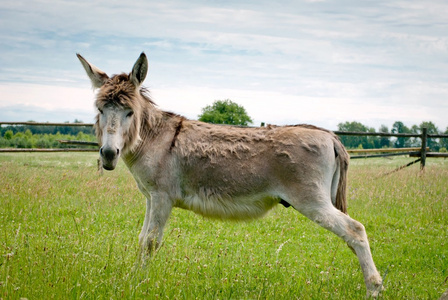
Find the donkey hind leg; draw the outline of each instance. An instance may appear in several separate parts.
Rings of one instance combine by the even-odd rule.
[[[144,223],[139,238],[139,243],[140,245],[142,258],[144,259],[151,255],[156,250],[160,247],[163,236],[163,230],[171,212],[172,208],[171,202],[164,193],[151,193],[151,197],[147,199],[147,205]]]
[[[306,208],[296,207],[300,212],[313,221],[324,228],[334,233],[345,241],[352,250],[357,256],[361,266],[363,273],[367,291],[367,297],[377,297],[382,287],[382,279],[374,264],[372,257],[368,240],[364,226],[359,222],[351,218],[347,215],[338,210],[328,201],[324,202],[320,202],[308,203]]]

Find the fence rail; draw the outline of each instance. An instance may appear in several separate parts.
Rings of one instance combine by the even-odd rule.
[[[448,157],[448,153],[432,152],[427,152],[426,155],[426,157],[441,158],[446,158]],[[420,156],[420,152],[417,152],[417,154],[414,153],[408,154],[412,157],[418,157]]]
[[[96,142],[81,141],[67,140],[58,140],[59,143],[65,144],[80,145],[97,146],[98,146],[98,143]]]
[[[419,151],[422,149],[419,147],[413,147],[411,148],[390,148],[370,149],[350,149],[346,151],[349,153],[376,153],[381,152],[385,153],[392,152],[401,152],[408,151],[406,152],[413,151]],[[429,147],[427,147],[427,151],[429,151]]]
[[[21,125],[40,126],[81,126],[90,127],[94,125],[95,124],[89,123],[58,123],[38,122],[0,122],[0,126],[3,125]]]
[[[352,155],[351,154],[350,159],[372,158],[384,157],[397,156],[402,156],[411,155],[419,156],[420,154],[421,153],[416,151],[414,152],[399,152],[393,153],[375,154],[356,155]]]
[[[7,152],[5,153],[12,152],[62,152],[98,152],[98,149],[75,148],[52,148],[48,149],[36,148],[0,148],[0,152]]]

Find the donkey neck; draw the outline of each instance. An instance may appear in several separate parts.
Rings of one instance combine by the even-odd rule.
[[[182,128],[182,124],[185,119],[184,117],[170,112],[157,111],[157,113],[150,117],[150,120],[144,120],[140,130],[140,139],[135,147],[123,155],[123,159],[126,165],[130,168],[144,155],[149,152],[158,151],[162,151],[169,154],[175,146],[177,138]]]

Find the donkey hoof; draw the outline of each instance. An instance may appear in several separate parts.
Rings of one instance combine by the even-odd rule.
[[[377,285],[373,285],[369,288],[367,290],[366,298],[377,298],[380,294],[381,292],[385,290],[384,286],[381,284]]]

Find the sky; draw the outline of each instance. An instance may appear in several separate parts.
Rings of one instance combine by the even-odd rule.
[[[335,130],[340,122],[356,121],[378,130],[383,124],[391,128],[396,120],[410,127],[430,120],[443,132],[448,126],[448,0],[373,0],[327,0],[254,1],[190,0],[145,1],[85,0],[2,0],[0,6],[0,121],[72,122],[77,119],[87,123],[93,122],[96,111],[93,105],[95,93],[75,53],[79,53],[109,75],[130,71],[141,52],[146,52],[149,62],[149,72],[144,84],[150,91],[153,99],[161,108],[196,120],[203,108],[217,100],[229,99],[243,106],[258,126],[261,122],[282,125],[307,123]]]

